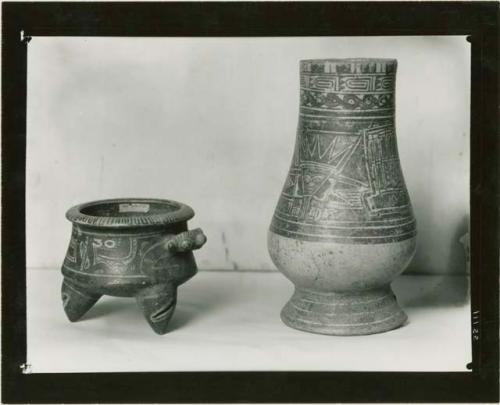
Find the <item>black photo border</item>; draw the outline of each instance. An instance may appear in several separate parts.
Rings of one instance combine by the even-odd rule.
[[[176,2],[155,3],[107,2],[3,2],[2,8],[2,400],[6,403],[175,403],[310,402],[498,402],[499,369],[498,324],[499,282],[498,194],[499,188],[498,78],[498,51],[499,45],[498,2]],[[471,43],[471,289],[472,361],[469,372],[224,372],[84,373],[24,374],[23,367],[26,361],[26,279],[25,200],[27,50],[32,36],[265,36],[371,36],[376,35],[466,35]]]

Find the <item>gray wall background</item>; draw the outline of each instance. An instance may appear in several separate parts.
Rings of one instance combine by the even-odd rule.
[[[298,116],[299,80],[298,63],[300,59],[336,57],[385,57],[398,59],[396,106],[399,151],[405,177],[418,222],[418,251],[407,272],[444,274],[465,272],[464,255],[458,239],[467,229],[469,210],[469,125],[470,49],[464,37],[434,37],[174,38],[33,38],[28,47],[27,222],[27,265],[36,268],[60,268],[69,239],[71,226],[64,216],[66,209],[73,205],[91,200],[124,196],[170,198],[189,203],[197,213],[190,226],[203,228],[210,241],[196,255],[200,269],[274,270],[265,246],[267,229],[291,160]]]

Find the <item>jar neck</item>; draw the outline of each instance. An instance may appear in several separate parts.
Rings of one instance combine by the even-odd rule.
[[[358,114],[362,115],[369,114],[379,114],[386,115],[394,113],[395,103],[395,72],[377,72],[375,67],[375,72],[357,73],[330,73],[320,72],[314,69],[314,65],[309,65],[300,73],[300,107],[311,112]],[[351,70],[359,70],[355,65]],[[326,67],[323,63],[322,68]]]

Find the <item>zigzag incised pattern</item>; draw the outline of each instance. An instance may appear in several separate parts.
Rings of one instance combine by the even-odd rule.
[[[394,98],[391,93],[358,95],[356,94],[345,94],[321,92],[317,92],[306,90],[301,90],[301,105],[305,107],[341,110],[357,110],[380,109],[394,109]]]
[[[272,221],[271,230],[284,236],[313,241],[334,241],[342,243],[386,243],[408,239],[416,235],[415,220],[400,165],[394,123],[394,101],[395,63],[373,65],[351,64],[347,67],[337,63],[330,65],[324,63],[302,64],[300,106],[301,110],[296,145],[291,167]],[[376,114],[377,110],[384,110],[384,114]],[[315,116],[314,109],[320,110]]]

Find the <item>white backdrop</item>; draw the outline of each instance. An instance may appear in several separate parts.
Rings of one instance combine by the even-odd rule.
[[[66,209],[75,204],[97,199],[128,196],[166,198],[182,201],[192,206],[197,213],[189,227],[202,226],[210,241],[196,254],[200,269],[275,269],[267,253],[266,233],[292,157],[298,116],[299,92],[299,60],[312,58],[379,57],[398,59],[396,110],[399,151],[405,177],[416,215],[419,234],[417,255],[407,271],[417,273],[464,273],[464,256],[458,239],[467,229],[469,206],[469,122],[470,48],[464,37],[434,37],[174,38],[35,38],[28,44],[27,179],[27,263],[29,267],[58,268],[62,262],[69,239],[71,226],[64,216]]]

